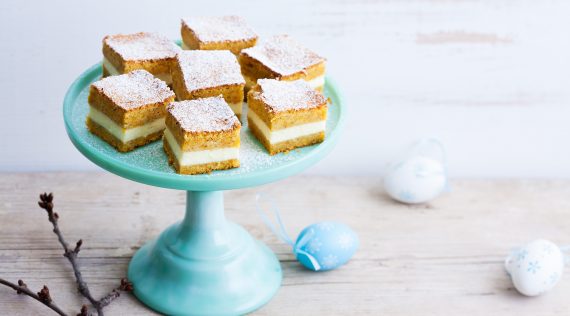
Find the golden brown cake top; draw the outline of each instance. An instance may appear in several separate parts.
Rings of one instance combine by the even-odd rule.
[[[266,40],[262,40],[259,44],[253,47],[242,50],[241,53],[246,55],[258,61],[281,76],[287,76],[302,71],[307,68],[314,65],[325,61],[325,59],[305,47],[287,35],[276,35]]]
[[[214,132],[229,131],[242,126],[239,121],[223,97],[219,96],[186,101],[173,102],[168,105],[167,110],[178,123],[181,128],[186,132]]]
[[[109,35],[104,37],[103,42],[118,54],[126,61],[158,60],[161,59],[174,58],[180,49],[174,42],[163,36],[154,33],[138,32],[140,33],[128,34],[123,34]]]
[[[129,73],[121,75],[107,77],[93,83],[92,86],[108,97],[114,103],[118,106],[126,110],[130,110],[150,104],[163,102],[167,99],[175,96],[165,82],[156,78],[146,70],[136,70]]]
[[[182,26],[191,30],[200,42],[215,42],[238,41],[243,41],[257,38],[257,35],[246,22],[242,17],[236,16],[195,16],[195,17],[182,18]]]
[[[186,88],[190,91],[209,88],[217,87],[225,85],[236,85],[245,84],[245,81],[241,73],[241,69],[235,55],[226,50],[189,50],[187,51],[181,51],[177,56],[177,60],[181,68]]]
[[[327,103],[326,97],[321,93],[313,88],[304,80],[286,81],[281,81],[273,79],[259,79],[258,81],[259,91],[257,96],[264,102],[269,111],[274,112],[280,112],[292,110],[312,109],[323,105]]]

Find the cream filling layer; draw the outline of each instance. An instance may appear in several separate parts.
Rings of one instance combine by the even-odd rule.
[[[322,75],[309,80],[307,80],[307,83],[314,89],[321,87],[325,84],[325,78],[324,74]]]
[[[326,127],[326,120],[303,124],[298,125],[282,129],[276,130],[271,131],[269,128],[261,119],[257,114],[250,110],[247,115],[250,120],[254,123],[264,136],[271,144],[275,144],[286,141],[309,135],[314,134],[325,131]]]
[[[228,104],[232,110],[236,115],[242,115],[240,114],[244,111],[242,110],[245,102],[238,102],[236,103],[228,103]]]
[[[167,127],[164,132],[164,137],[172,152],[176,158],[180,166],[190,166],[223,161],[235,159],[239,159],[239,147],[231,147],[208,150],[196,151],[182,151],[178,143]]]
[[[90,106],[90,110],[88,116],[91,120],[104,128],[112,135],[123,143],[129,142],[138,138],[145,137],[156,132],[162,131],[165,127],[165,118],[160,118],[140,126],[126,129],[123,128],[100,111]]]
[[[325,83],[325,76],[324,74],[306,81],[309,85],[310,86],[314,89],[322,87]],[[245,88],[247,90],[248,90],[252,88],[252,87],[256,85],[256,80],[255,80],[250,77],[246,75],[244,75],[245,83],[246,81]]]
[[[109,73],[111,75],[118,75],[122,74],[116,68],[108,59],[104,58],[102,63],[105,68]],[[165,81],[169,86],[172,82],[172,77],[170,73],[168,72],[169,73],[153,74],[153,75],[159,79]]]
[[[256,85],[256,80],[246,75],[243,75],[245,82],[245,87],[244,87],[246,91],[251,89],[252,87]]]

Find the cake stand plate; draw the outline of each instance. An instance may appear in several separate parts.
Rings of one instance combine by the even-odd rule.
[[[186,213],[184,219],[168,228],[156,239],[149,242],[136,252],[129,266],[128,277],[134,285],[134,293],[139,300],[157,311],[172,315],[232,315],[248,313],[262,306],[275,294],[281,284],[282,272],[277,258],[265,245],[251,237],[242,227],[224,218],[223,190],[227,190],[255,186],[279,180],[298,173],[317,162],[330,152],[337,141],[342,128],[345,114],[344,104],[335,85],[327,77],[324,94],[331,99],[328,112],[326,138],[323,143],[272,156],[268,154],[247,128],[247,122],[242,123],[240,155],[240,168],[199,175],[178,175],[169,165],[160,140],[127,153],[121,153],[86,130],[85,121],[88,110],[87,98],[90,84],[101,77],[101,64],[96,64],[79,76],[69,89],[64,99],[63,110],[65,126],[71,141],[82,154],[97,165],[124,178],[150,185],[187,191]]]

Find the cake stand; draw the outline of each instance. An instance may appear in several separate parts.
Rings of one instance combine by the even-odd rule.
[[[200,175],[179,175],[169,166],[160,140],[127,153],[119,153],[109,145],[87,131],[84,121],[88,112],[87,98],[90,84],[101,77],[101,65],[97,64],[87,70],[71,85],[64,99],[63,111],[66,130],[72,142],[81,153],[95,164],[119,176],[149,185],[186,191],[187,199],[185,216],[183,220],[171,226],[136,252],[129,265],[128,278],[134,285],[134,294],[140,301],[159,312],[172,315],[232,315],[248,313],[264,305],[276,292],[281,284],[282,273],[279,261],[269,248],[253,238],[240,226],[225,219],[224,213],[223,190],[228,190],[256,186],[279,180],[298,173],[317,162],[330,152],[339,137],[345,116],[345,110],[340,94],[330,79],[326,79],[325,94],[332,100],[329,106],[325,141],[320,144],[295,150],[288,153],[270,156],[249,131],[246,123],[242,126],[240,156],[241,168]]]

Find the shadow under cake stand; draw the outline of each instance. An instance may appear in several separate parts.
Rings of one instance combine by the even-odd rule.
[[[128,278],[134,285],[134,294],[140,301],[159,312],[174,315],[231,315],[248,313],[267,303],[280,287],[282,276],[280,264],[273,252],[262,243],[252,238],[249,233],[240,226],[225,219],[224,213],[223,190],[228,190],[256,186],[282,179],[298,173],[317,162],[330,152],[339,137],[345,114],[343,102],[334,84],[327,78],[325,88],[325,95],[331,100],[328,111],[326,138],[323,143],[295,150],[288,153],[270,156],[244,124],[241,131],[240,168],[199,175],[178,175],[169,165],[160,140],[127,153],[120,153],[87,130],[85,120],[89,109],[87,101],[90,84],[101,77],[101,64],[96,64],[79,76],[69,89],[64,100],[63,111],[66,130],[73,144],[86,157],[99,166],[119,176],[148,185],[187,191],[186,215],[182,221],[171,226],[136,252],[129,265]]]

